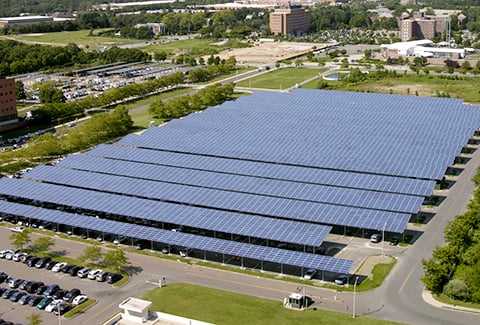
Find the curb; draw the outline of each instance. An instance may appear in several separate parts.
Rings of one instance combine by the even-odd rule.
[[[473,308],[455,305],[447,304],[436,300],[431,292],[423,289],[422,293],[422,297],[424,301],[432,306],[439,308],[452,310],[462,312],[466,312],[476,314],[480,314],[480,309]]]

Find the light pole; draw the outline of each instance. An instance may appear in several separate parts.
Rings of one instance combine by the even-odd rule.
[[[356,276],[354,284],[353,301],[353,306],[352,317],[355,318],[356,314],[356,288],[357,282],[359,278],[359,276]]]
[[[58,318],[58,324],[61,325],[61,310],[60,308],[61,302],[60,299],[57,303],[57,304],[56,308],[57,306]]]
[[[385,223],[382,230],[382,260],[384,257],[384,245],[385,239],[384,232],[385,234],[386,223]]]

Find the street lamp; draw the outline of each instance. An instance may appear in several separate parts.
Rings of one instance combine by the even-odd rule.
[[[58,317],[58,324],[61,325],[61,311],[60,307],[61,303],[61,300],[58,300],[56,307],[57,307]]]
[[[354,284],[353,301],[353,318],[355,318],[356,314],[356,287],[359,277],[360,276],[356,276]]]
[[[384,234],[385,232],[386,224],[385,222],[382,230],[382,260],[384,257],[384,246],[385,238]]]

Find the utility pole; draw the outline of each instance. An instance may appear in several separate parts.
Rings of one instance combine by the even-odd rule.
[[[355,318],[356,316],[356,288],[359,277],[360,276],[356,276],[354,284],[353,301],[353,306],[352,317]]]

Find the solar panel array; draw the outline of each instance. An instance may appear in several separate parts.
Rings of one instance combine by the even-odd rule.
[[[140,135],[129,135],[112,145],[100,145],[85,153],[68,157],[55,166],[38,166],[25,176],[24,180],[0,178],[0,195],[12,200],[19,198],[117,215],[234,234],[318,247],[333,226],[350,227],[400,233],[404,231],[412,214],[418,212],[425,197],[431,194],[436,180],[440,180],[480,123],[479,107],[463,105],[460,99],[435,98],[359,93],[305,90],[300,89],[290,93],[260,92],[172,121],[161,127],[151,127]],[[181,237],[199,250],[212,244],[207,237]],[[173,243],[180,237],[169,237],[171,232],[160,233]],[[149,236],[151,230],[143,229],[146,233],[134,232],[136,237]],[[256,258],[256,250],[248,248],[249,257]],[[278,257],[278,262],[294,257]]]
[[[174,121],[161,128],[150,128],[143,136],[129,135],[118,142],[132,146],[223,157],[260,161],[398,176],[441,180],[448,167],[479,125],[480,115],[478,108],[462,105],[462,100],[443,98],[422,98],[411,96],[396,96],[381,94],[338,92],[299,89],[291,93],[258,93],[222,105],[220,109],[210,108],[201,113],[193,114],[184,119]]]
[[[250,258],[270,262],[306,268],[310,268],[339,273],[348,273],[354,261],[306,253],[286,250],[231,241],[183,233],[175,232],[149,227],[84,216],[26,205],[0,200],[0,213],[8,214],[68,225],[74,227],[132,237],[180,247]]]
[[[0,181],[0,194],[35,200],[39,202],[44,202],[96,211],[102,211],[108,213],[184,226],[259,238],[310,246],[320,246],[326,236],[330,231],[332,227],[270,218],[263,218],[242,214],[168,203],[152,201],[133,197],[128,197],[95,191],[91,191],[36,182],[19,181],[3,177]]]

